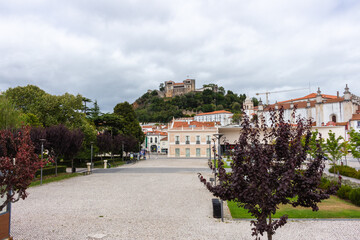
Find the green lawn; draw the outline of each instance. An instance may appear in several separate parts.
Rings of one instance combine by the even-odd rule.
[[[336,196],[332,196],[328,199],[324,200],[318,204],[319,208],[319,211],[315,212],[308,208],[299,207],[295,208],[290,205],[280,205],[279,208],[273,218],[278,218],[285,214],[286,214],[291,218],[360,218],[360,208],[354,205],[347,201],[340,199]],[[227,202],[230,211],[233,218],[254,218],[244,209],[238,207],[236,203],[232,202]]]
[[[61,173],[57,175],[59,176],[54,177],[56,176],[54,175],[44,176],[43,179],[43,184],[44,184],[52,182],[59,181],[61,180],[70,178],[79,176],[84,174],[78,173]],[[40,179],[35,179],[30,185],[30,187],[36,186],[40,185]]]

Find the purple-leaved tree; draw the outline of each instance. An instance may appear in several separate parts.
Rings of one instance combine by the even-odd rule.
[[[24,199],[28,196],[26,191],[34,177],[35,173],[41,167],[41,161],[34,152],[34,147],[30,138],[30,127],[24,127],[20,130],[0,130],[0,196],[5,197],[5,201],[0,206],[0,212],[8,203],[17,201],[20,199]]]
[[[288,216],[286,214],[276,221],[271,218],[280,204],[289,204],[295,206],[311,207],[314,212],[318,210],[317,203],[329,196],[316,188],[320,182],[324,167],[324,160],[321,147],[317,145],[317,152],[313,158],[307,160],[307,152],[311,135],[311,121],[295,117],[295,110],[291,117],[293,121],[285,121],[283,109],[270,111],[270,126],[266,124],[264,117],[260,116],[252,123],[246,115],[243,119],[241,132],[236,147],[231,166],[232,172],[226,173],[222,163],[218,163],[218,185],[213,186],[199,173],[199,178],[214,195],[224,200],[237,202],[239,206],[245,208],[256,220],[251,222],[253,234],[258,240],[265,231],[270,240],[276,229],[284,225],[287,221]],[[305,137],[305,141],[300,140]]]

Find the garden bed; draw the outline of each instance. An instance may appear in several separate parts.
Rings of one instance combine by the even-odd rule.
[[[286,205],[280,205],[275,215],[272,216],[275,218],[279,218],[283,215],[287,214],[289,218],[308,218],[312,219],[321,218],[360,218],[360,208],[353,204],[349,201],[343,200],[335,196],[330,196],[330,198],[325,200],[318,204],[319,211],[314,211],[310,208],[299,207],[293,208],[290,204]],[[241,219],[253,219],[254,217],[249,214],[244,208],[240,207],[239,208],[235,202],[227,202],[230,211],[233,218]]]

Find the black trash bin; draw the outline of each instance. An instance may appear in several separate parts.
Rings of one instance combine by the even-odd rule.
[[[221,218],[221,204],[219,199],[212,199],[213,209],[213,217],[216,218]]]

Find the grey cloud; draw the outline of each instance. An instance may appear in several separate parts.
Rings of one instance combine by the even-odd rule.
[[[167,80],[182,81],[188,75],[196,78],[198,87],[206,83],[213,82],[238,93],[247,93],[253,96],[256,92],[273,91],[307,87],[310,83],[314,92],[319,85],[324,93],[335,94],[338,89],[342,93],[346,82],[354,93],[360,95],[360,87],[357,83],[359,78],[360,48],[358,44],[360,40],[360,30],[358,24],[360,16],[360,5],[357,1],[323,0],[315,2],[311,0],[293,1],[278,0],[274,1],[160,1],[94,1],[53,1],[31,0],[29,1],[9,1],[0,3],[0,52],[2,57],[0,61],[0,90],[19,85],[34,84],[53,94],[78,93],[99,102],[102,111],[110,112],[117,103],[123,101],[132,102],[148,90],[158,88],[159,84]],[[305,95],[302,91],[273,95],[271,99]]]

